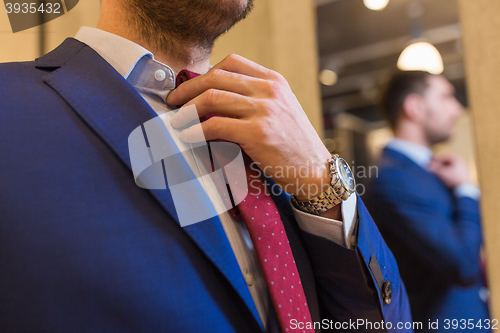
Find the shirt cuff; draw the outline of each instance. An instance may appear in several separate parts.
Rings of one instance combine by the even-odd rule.
[[[356,238],[354,233],[357,219],[357,195],[353,194],[346,200],[341,205],[343,221],[335,220],[311,214],[297,209],[290,200],[290,202],[294,216],[300,228],[304,231],[317,236],[325,238],[350,249],[356,246]]]
[[[481,194],[480,189],[476,186],[467,182],[456,187],[453,192],[455,196],[459,198],[462,197],[467,197],[471,198],[475,200],[479,200]]]

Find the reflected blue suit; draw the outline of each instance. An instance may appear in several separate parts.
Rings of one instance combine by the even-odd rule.
[[[369,209],[384,238],[397,259],[401,274],[407,288],[414,320],[425,322],[439,320],[439,330],[430,330],[434,332],[446,332],[444,319],[472,319],[475,323],[488,318],[487,306],[481,299],[479,293],[484,285],[480,265],[481,230],[479,206],[477,201],[467,197],[458,198],[434,175],[425,170],[403,154],[389,148],[385,148],[378,167],[378,177],[373,179],[364,198]],[[486,331],[475,328],[467,331]]]

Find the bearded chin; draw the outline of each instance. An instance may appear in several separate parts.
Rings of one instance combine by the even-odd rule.
[[[428,131],[426,134],[426,139],[427,141],[431,146],[437,144],[445,142],[449,140],[451,136],[451,134],[447,133],[442,133],[444,132],[438,133],[432,133]]]
[[[191,62],[189,54],[191,49],[197,49],[200,54],[209,53],[216,39],[249,14],[253,6],[253,0],[127,0],[129,21],[139,34],[138,38],[157,50],[177,60]]]

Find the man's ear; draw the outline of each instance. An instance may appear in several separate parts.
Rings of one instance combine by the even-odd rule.
[[[406,97],[403,103],[402,108],[402,115],[413,122],[420,123],[425,116],[424,112],[422,96],[416,93],[412,93]]]

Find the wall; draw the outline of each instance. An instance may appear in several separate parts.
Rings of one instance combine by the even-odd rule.
[[[496,0],[460,0],[461,18],[465,51],[465,61],[471,110],[474,119],[477,148],[479,179],[482,190],[482,207],[485,245],[487,257],[489,283],[492,296],[492,317],[500,320],[500,226],[499,222],[500,212],[500,177],[499,173],[500,159],[500,50],[500,2]]]

